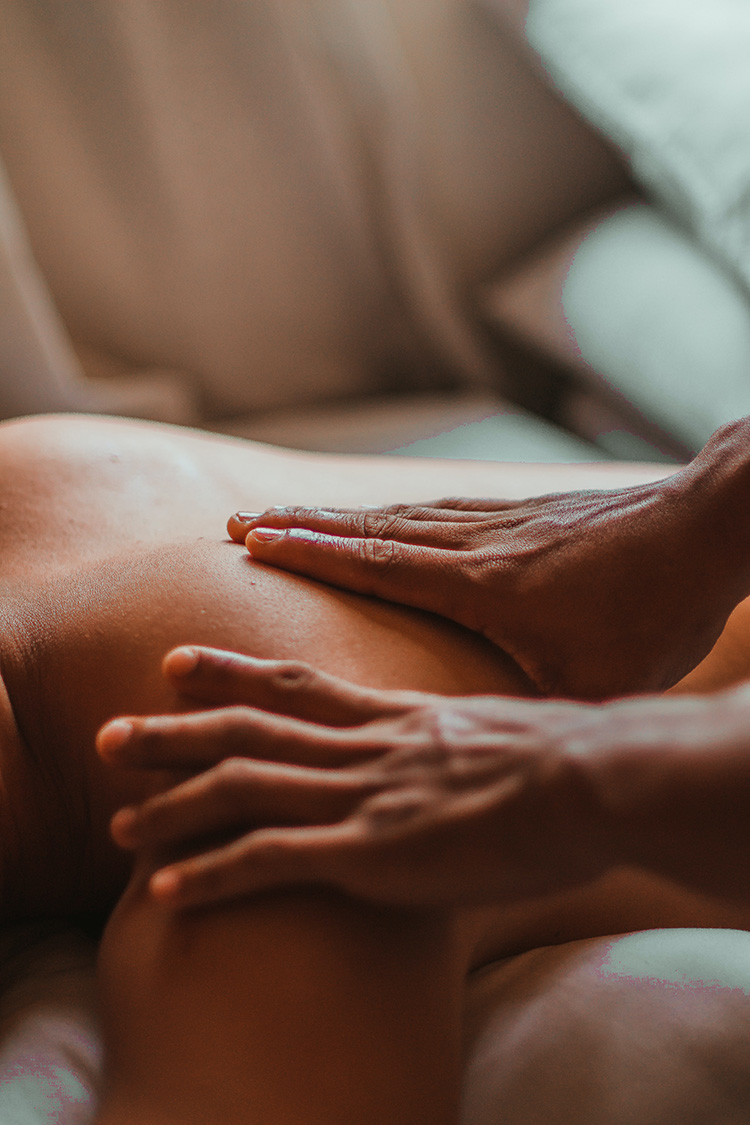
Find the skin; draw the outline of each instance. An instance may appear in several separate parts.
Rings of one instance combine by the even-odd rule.
[[[181,905],[217,900],[299,881],[322,881],[377,901],[448,906],[521,900],[582,885],[622,865],[639,866],[700,891],[742,903],[747,891],[736,858],[748,847],[742,817],[748,758],[746,689],[701,700],[644,698],[602,707],[366,692],[303,666],[266,666],[226,653],[186,650],[168,656],[164,672],[199,699],[245,706],[176,720],[123,721],[99,733],[100,752],[130,765],[212,767],[207,774],[115,820],[114,833],[124,846],[162,846],[230,826],[289,823],[303,827],[251,830],[227,847],[162,871],[152,880],[154,893]],[[668,687],[713,645],[748,580],[742,508],[713,568],[726,578],[717,593],[706,579],[717,527],[728,531],[745,470],[747,421],[719,430],[695,462],[669,480],[630,489],[548,496],[520,503],[445,501],[431,507],[329,512],[275,509],[255,518],[244,513],[229,519],[229,533],[261,558],[448,615],[512,651],[543,688],[561,680],[579,694],[651,680]],[[556,678],[539,658],[552,650],[558,657]]]
[[[342,1057],[338,1077],[347,1100],[340,1120],[418,1122],[429,1119],[434,1125],[453,1116],[452,1085],[457,1067],[455,1043],[440,1042],[441,1028],[458,1025],[456,997],[465,982],[466,956],[456,957],[452,934],[443,919],[430,927],[379,913],[375,918],[339,901],[324,902],[324,924],[302,895],[186,921],[170,913],[155,914],[153,900],[142,891],[154,864],[143,854],[115,919],[108,929],[101,974],[105,990],[111,985],[119,1033],[132,1017],[134,1042],[143,1043],[144,1027],[156,1038],[148,1040],[148,1056],[160,1037],[179,1046],[171,1060],[159,1059],[159,1074],[165,1073],[161,1104],[171,1106],[181,1125],[194,1116],[220,1115],[225,1125],[236,1119],[247,1124],[252,1103],[260,1121],[286,1125],[281,1104],[290,1084],[286,1065],[276,1088],[266,1085],[267,1102],[258,1093],[275,1060],[294,1058],[296,1071],[309,1058],[305,1079],[315,1080],[332,1058]],[[3,672],[11,686],[15,711],[29,732],[17,759],[23,768],[24,749],[48,750],[56,770],[63,770],[71,797],[85,793],[83,809],[77,812],[76,831],[85,836],[93,828],[94,856],[108,855],[86,881],[84,900],[89,903],[92,885],[98,902],[107,900],[121,883],[129,863],[108,852],[102,829],[111,808],[180,780],[170,769],[160,775],[102,767],[91,759],[92,731],[105,713],[129,708],[180,710],[181,703],[171,683],[159,681],[153,644],[173,644],[171,628],[186,626],[173,616],[175,586],[186,592],[192,638],[210,643],[230,643],[232,625],[222,637],[198,617],[210,596],[206,581],[221,588],[237,619],[245,605],[230,564],[216,564],[211,552],[191,551],[194,536],[203,534],[217,509],[247,502],[248,481],[265,475],[274,482],[271,497],[266,497],[261,483],[258,502],[296,503],[298,486],[286,475],[283,459],[237,457],[244,462],[244,495],[227,502],[237,480],[220,456],[194,456],[188,442],[177,452],[176,460],[153,457],[126,442],[100,456],[86,438],[86,423],[71,430],[67,455],[48,457],[48,475],[35,472],[40,451],[57,445],[59,428],[31,430],[27,460],[19,472],[17,457],[3,482],[12,491],[20,476],[31,500],[23,498],[8,523],[15,546],[2,577],[11,579],[3,629]],[[220,1104],[214,1085],[208,1111],[200,1103],[201,1062],[209,1052],[196,1055],[195,1012],[201,1010],[201,1027],[208,1045],[218,1048],[223,1028],[226,1048],[224,1066],[236,1078],[236,1059],[248,1011],[264,1010],[275,1032],[246,1052],[250,1063],[266,1045],[265,1073],[253,1074],[248,1066],[248,1092],[253,1096],[238,1115],[236,1106]],[[373,1043],[393,1043],[391,1055],[385,1059],[388,1078],[394,1080],[394,1065],[407,1058],[417,1062],[416,1074],[406,1073],[403,1093],[417,1091],[409,1103],[379,1103],[344,1053],[353,1030],[363,1026],[362,1011],[383,1006],[385,996],[396,994],[402,1022],[382,1029],[364,1026],[370,1062]],[[274,1026],[273,1009],[278,1008],[279,984],[288,983],[290,969],[307,955],[317,969],[324,964],[330,974],[313,1005],[304,1011],[305,1031],[315,1024],[321,1034],[303,1040],[306,1050],[282,1038],[289,1022],[289,1008]],[[573,202],[564,193],[562,179],[535,172],[532,178],[536,188],[543,184],[553,202],[530,232],[518,220],[529,209],[529,192],[523,192],[518,215],[511,208],[491,206],[497,221],[507,224],[512,256],[547,228],[587,202],[573,183]],[[387,469],[371,493],[370,466],[349,466],[353,478],[342,486],[339,469],[316,476],[316,502],[330,504],[376,503],[398,494],[403,481],[400,468],[393,467],[389,487]],[[341,951],[351,955],[351,963],[363,964],[372,983],[371,1004],[324,1009],[325,998],[341,991]],[[600,182],[593,186],[594,201],[625,182],[620,165],[605,153]],[[555,119],[551,132],[564,155],[562,165],[588,183],[591,170],[580,159],[570,160],[571,145]],[[300,587],[282,587],[287,592],[274,599],[272,581],[266,603],[274,611],[276,626],[288,613]],[[109,1100],[100,1121],[131,1123],[134,1119],[134,1104]],[[487,253],[482,266],[489,269],[505,258],[482,229],[476,241]],[[423,1054],[414,1060],[415,1027],[426,1018],[438,1031],[432,1040],[422,1039]],[[437,484],[433,466],[421,476],[418,469],[409,476],[414,496]],[[357,664],[358,647],[334,649],[337,658],[347,655],[355,665],[345,670],[367,681],[367,669]],[[138,1102],[135,1114],[143,1125],[168,1119],[163,1112]],[[174,988],[165,1004],[161,984],[194,985],[202,980],[207,983],[199,996],[193,987],[184,987],[176,1004]],[[462,492],[477,492],[482,471],[459,473]],[[150,994],[159,1000],[151,1009],[133,1013],[126,1003]],[[85,611],[74,630],[59,619],[72,604]],[[42,694],[27,701],[29,668],[39,673]],[[33,716],[49,707],[55,722],[44,730],[34,730]],[[251,977],[247,965],[257,959],[269,984],[262,1007],[262,979]],[[120,1089],[133,1098],[133,1076],[144,1061],[136,1058]],[[153,484],[173,500],[179,495],[173,511],[161,509]],[[327,1040],[324,1029],[339,1022],[346,1035],[339,1042]],[[41,828],[61,830],[66,818],[38,817]],[[331,642],[340,636],[340,628],[311,656],[323,664]],[[521,149],[525,166],[530,148],[544,152],[546,145],[531,145],[524,128]],[[82,479],[76,480],[74,451],[85,447]],[[337,1115],[321,1101],[317,1108],[328,1125]],[[305,1125],[312,1125],[316,1108],[305,1100]],[[26,596],[30,577],[39,592],[39,604]],[[123,471],[108,479],[109,468],[124,458]],[[509,495],[510,491],[498,476],[495,495]],[[395,673],[394,660],[380,670],[384,679]],[[51,868],[55,846],[48,846],[44,859]],[[310,1038],[322,1045],[319,1056],[310,1051]],[[56,810],[54,785],[46,812]],[[155,971],[144,990],[144,967]],[[263,652],[262,630],[252,649]],[[421,661],[430,644],[416,644]],[[500,146],[504,168],[508,164],[506,144]],[[6,746],[15,738],[14,714]],[[276,656],[277,631],[268,652]],[[233,1004],[222,1009],[220,999],[229,996]],[[430,1073],[430,1090],[418,1077]],[[435,997],[448,997],[442,1007],[435,1005]],[[177,1018],[159,1025],[166,1012]],[[442,131],[447,115],[436,114]],[[424,685],[446,687],[435,669],[437,684]],[[60,852],[56,831],[48,832]],[[117,991],[115,977],[128,986]],[[379,941],[372,942],[373,919]],[[292,1011],[302,1007],[297,994]],[[221,617],[221,606],[208,604]],[[324,960],[332,948],[338,956]],[[26,550],[17,548],[26,535]],[[192,956],[181,958],[186,945]]]
[[[165,659],[165,674],[192,699],[213,702],[217,710],[177,717],[122,720],[100,731],[99,750],[109,760],[149,768],[186,767],[206,771],[137,809],[123,810],[113,821],[114,836],[125,847],[165,848],[223,831],[237,834],[231,843],[160,870],[151,881],[152,892],[163,902],[184,907],[230,899],[285,885],[320,882],[380,904],[454,908],[502,903],[521,910],[528,900],[590,885],[616,868],[631,866],[739,908],[747,901],[745,811],[750,790],[749,691],[746,685],[705,696],[641,697],[602,706],[366,690],[303,665],[266,662],[208,649],[176,649]]]
[[[362,1121],[454,1123],[459,1071],[472,1075],[472,1051],[460,1062],[460,1037],[470,1015],[478,1044],[492,1014],[474,1005],[473,971],[491,960],[546,944],[658,925],[744,925],[747,911],[625,869],[563,894],[542,895],[518,905],[408,911],[366,902],[332,889],[283,888],[193,912],[166,908],[148,890],[157,868],[195,855],[206,841],[156,848],[122,852],[108,838],[109,817],[123,805],[161,794],[196,775],[194,767],[128,768],[103,761],[95,752],[96,729],[117,714],[179,713],[194,707],[159,670],[163,652],[188,638],[198,647],[232,647],[256,659],[300,660],[370,690],[517,696],[532,689],[521,673],[496,647],[446,621],[317,585],[254,562],[216,526],[217,512],[236,508],[250,487],[259,504],[295,502],[313,486],[322,505],[376,503],[410,478],[415,493],[428,477],[443,487],[458,474],[469,491],[545,488],[557,470],[304,457],[159,427],[82,419],[41,419],[0,426],[2,573],[1,668],[11,710],[4,710],[13,737],[2,741],[1,797],[10,807],[2,902],[8,918],[98,910],[104,917],[122,896],[106,927],[99,961],[99,984],[108,1062],[101,1125],[137,1119],[147,1125],[207,1120],[219,1110],[223,1122],[269,1121],[298,1125],[300,1104],[310,1121]],[[618,481],[658,470],[562,469],[561,478]],[[482,1074],[468,1085],[473,1099],[488,1106]],[[326,1084],[335,1058],[343,1081]],[[307,1091],[303,1104],[287,1060]],[[195,1011],[201,1011],[201,1036],[195,1034]]]
[[[429,479],[445,486],[458,475],[469,490],[542,490],[550,478],[583,483],[655,477],[664,469],[611,466],[516,467],[296,455],[161,427],[95,420],[52,418],[10,423],[0,429],[0,478],[3,487],[2,674],[22,737],[14,757],[10,740],[3,772],[17,771],[11,790],[24,818],[38,826],[34,841],[25,829],[26,865],[9,865],[7,894],[2,898],[8,917],[111,909],[126,882],[132,860],[110,840],[109,819],[121,806],[136,804],[186,779],[186,770],[114,769],[95,753],[95,732],[115,715],[178,712],[193,706],[159,673],[163,652],[189,637],[196,644],[235,649],[260,658],[297,659],[375,689],[524,694],[532,689],[517,667],[493,646],[449,624],[376,601],[366,602],[250,562],[241,546],[222,539],[216,513],[236,508],[253,480],[260,505],[273,498],[292,504],[313,480],[322,504],[374,503],[403,485],[407,473],[416,491]],[[594,895],[595,910],[580,912],[574,895],[564,911],[541,902],[503,914],[499,932],[490,920],[481,948],[512,949],[560,935],[622,925],[607,887]],[[703,904],[646,891],[632,918],[646,925],[683,910],[686,921],[706,918]],[[15,830],[7,842],[9,852],[18,845]],[[11,828],[20,814],[2,820]]]
[[[168,674],[190,654],[200,657],[184,688],[206,697],[213,679],[214,698],[292,709],[289,720],[251,707],[236,707],[164,722],[145,720],[130,725],[129,743],[116,743],[125,726],[105,728],[98,740],[108,760],[153,766],[177,762],[199,769],[223,757],[210,778],[203,774],[146,805],[136,817],[122,812],[115,821],[115,834],[120,843],[158,848],[234,826],[298,824],[317,827],[257,829],[207,859],[185,864],[182,903],[214,901],[300,880],[331,883],[348,893],[399,906],[472,906],[554,893],[602,874],[614,859],[582,773],[564,752],[563,734],[582,726],[579,710],[562,704],[548,718],[549,731],[544,751],[529,738],[535,708],[483,696],[459,699],[421,693],[374,692],[316,672],[307,666],[270,664],[208,650],[176,650],[166,661]],[[153,884],[157,890],[168,885],[169,871],[162,871]],[[549,841],[565,839],[550,864]],[[575,835],[566,830],[572,819],[581,827]],[[240,757],[252,745],[255,758]]]
[[[18,773],[7,786],[19,808],[3,821],[15,847],[20,815],[39,824],[29,863],[36,875],[28,881],[22,868],[12,865],[13,890],[2,897],[8,916],[111,908],[126,881],[131,861],[111,844],[108,819],[125,802],[141,799],[186,776],[182,770],[149,774],[106,767],[94,752],[95,733],[105,720],[123,711],[180,710],[186,706],[159,672],[163,651],[189,635],[201,643],[231,645],[259,656],[282,657],[303,649],[314,662],[385,688],[408,682],[412,687],[468,690],[474,682],[499,690],[526,691],[524,678],[510,660],[457,629],[319,587],[248,562],[244,551],[225,537],[216,512],[239,498],[248,479],[258,479],[258,495],[293,488],[301,472],[309,476],[316,459],[285,457],[240,443],[189,435],[174,429],[72,419],[51,419],[8,424],[0,429],[2,569],[1,668],[13,715],[3,747],[3,774]],[[338,463],[321,471],[322,491],[338,489]],[[156,497],[157,481],[172,497],[168,506]],[[349,473],[348,483],[366,476],[365,465]],[[363,647],[359,634],[371,630],[374,643]]]
[[[9,920],[46,913],[109,912],[126,883],[133,861],[109,838],[109,820],[120,807],[138,803],[186,779],[186,770],[114,769],[95,753],[95,732],[114,715],[179,712],[193,706],[159,673],[163,652],[188,638],[198,644],[235,649],[260,658],[298,659],[376,689],[526,694],[532,688],[513,662],[485,642],[453,626],[375,601],[367,602],[249,562],[241,546],[225,540],[216,513],[238,507],[252,480],[259,507],[273,499],[293,504],[313,480],[322,504],[376,503],[403,486],[407,472],[416,493],[430,480],[445,487],[459,475],[468,491],[543,489],[552,472],[545,466],[462,465],[290,454],[164,427],[71,418],[43,418],[4,424],[0,431],[2,570],[1,671],[13,711],[4,745],[2,799],[13,800],[12,814],[2,819],[4,856],[16,853],[23,823],[24,862],[6,864],[3,907]],[[577,932],[577,907],[573,901],[566,924],[543,903],[504,917],[498,934],[493,919],[480,945],[511,949],[556,932]],[[664,469],[632,466],[563,466],[553,474],[564,483],[656,477]],[[638,918],[652,918],[653,896],[646,895]],[[702,918],[704,912],[691,901],[685,917]],[[602,891],[599,910],[605,916],[610,899]]]
[[[747,454],[750,418],[719,429],[696,460],[668,479],[631,488],[555,494],[518,501],[459,499],[348,512],[310,508],[275,508],[260,514],[243,513],[230,521],[229,530],[259,560],[342,587],[433,611],[475,630],[512,655],[543,693],[593,699],[672,687],[711,650],[736,605],[750,592],[750,522],[746,519],[744,498],[750,472]]]

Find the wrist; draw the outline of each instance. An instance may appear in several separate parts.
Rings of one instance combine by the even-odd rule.
[[[584,762],[600,825],[599,834],[609,867],[632,866],[679,882],[703,893],[746,899],[748,894],[747,868],[750,852],[750,685],[708,696],[687,696],[673,699],[646,697],[608,706],[607,740],[591,747]]]
[[[750,417],[726,424],[715,432],[695,459],[683,469],[662,483],[662,494],[674,516],[669,532],[677,537],[688,555],[685,562],[694,567],[697,555],[703,583],[722,595],[731,608],[750,593]]]

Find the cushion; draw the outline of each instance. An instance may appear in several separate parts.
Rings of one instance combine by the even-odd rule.
[[[750,9],[744,0],[595,0],[531,0],[526,28],[528,37],[563,93],[597,126],[619,145],[631,161],[636,178],[747,285],[750,281],[750,72]]]

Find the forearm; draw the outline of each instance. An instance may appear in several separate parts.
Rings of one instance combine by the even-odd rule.
[[[693,890],[734,902],[750,901],[750,685],[705,697],[634,700],[610,708],[610,742],[606,747],[585,755],[587,774],[593,788],[601,832],[613,866],[630,865],[673,880]]]

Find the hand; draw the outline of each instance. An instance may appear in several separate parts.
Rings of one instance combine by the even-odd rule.
[[[742,593],[719,571],[715,541],[707,521],[700,532],[702,510],[684,483],[697,476],[693,466],[667,481],[623,489],[556,494],[518,502],[455,499],[414,506],[334,511],[298,508],[271,509],[261,515],[236,515],[229,520],[229,535],[246,545],[255,559],[343,587],[438,613],[482,634],[511,655],[543,693],[588,699],[665,689],[678,681],[709,652]]]
[[[314,671],[306,665],[261,661],[212,649],[177,649],[166,658],[165,671],[185,695],[225,707],[201,713],[117,720],[101,729],[97,748],[106,761],[128,767],[206,770],[135,810],[123,810],[113,819],[113,834],[120,845],[161,851],[220,834],[230,842],[156,872],[151,884],[154,894],[180,907],[249,895],[282,884],[325,883],[377,902],[408,906],[458,906],[512,900],[550,893],[590,880],[608,867],[611,851],[581,751],[597,730],[609,737],[605,707],[369,690]]]

